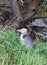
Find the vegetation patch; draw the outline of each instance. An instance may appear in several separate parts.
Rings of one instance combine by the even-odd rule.
[[[19,36],[14,32],[10,30],[5,30],[1,29],[3,30],[0,29],[0,65],[47,65],[47,42],[43,43],[45,42],[36,41],[35,47],[36,45],[35,49],[33,49],[29,47],[27,47],[23,45],[22,44],[20,41]]]
[[[44,1],[43,6],[40,7],[36,12],[36,14],[41,15],[47,15],[47,2],[45,2]]]

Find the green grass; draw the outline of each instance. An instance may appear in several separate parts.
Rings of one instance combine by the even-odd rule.
[[[45,15],[45,11],[47,14],[47,2],[45,2],[44,1],[43,6],[40,7],[36,12],[37,15]]]
[[[26,47],[24,44],[23,46],[19,39],[19,36],[14,32],[10,30],[5,30],[1,29],[3,30],[0,29],[0,65],[47,65],[47,43],[42,42],[38,41],[37,40],[35,45],[36,47],[37,48],[33,49],[29,47]]]

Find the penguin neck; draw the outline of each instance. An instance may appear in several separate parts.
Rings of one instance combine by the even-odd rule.
[[[21,34],[20,37],[20,39],[24,41],[24,39],[25,39],[27,35]]]
[[[20,37],[20,39],[24,41],[24,40],[23,36],[25,35],[21,34]]]

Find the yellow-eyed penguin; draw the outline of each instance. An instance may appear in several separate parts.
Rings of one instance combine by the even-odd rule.
[[[29,33],[28,29],[25,28],[19,29],[16,31],[21,33],[20,38],[20,40],[24,42],[25,44],[26,45],[30,47],[34,48],[34,42],[32,38],[29,34]]]

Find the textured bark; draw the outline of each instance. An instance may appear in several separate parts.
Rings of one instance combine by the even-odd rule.
[[[22,19],[22,17],[20,13],[19,7],[17,1],[18,0],[12,0],[12,7],[14,16],[15,16],[20,19]]]

